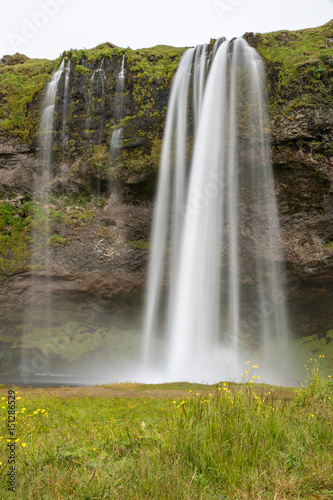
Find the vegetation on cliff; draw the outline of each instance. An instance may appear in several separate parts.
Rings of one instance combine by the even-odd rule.
[[[114,91],[116,77],[119,70],[122,56],[126,56],[127,80],[127,95],[131,98],[132,118],[145,115],[146,120],[151,118],[158,121],[160,134],[163,129],[166,102],[164,98],[162,109],[159,110],[154,99],[157,85],[160,93],[164,90],[168,90],[174,73],[178,65],[180,57],[185,49],[165,46],[160,46],[134,51],[130,49],[122,49],[107,43],[90,50],[67,50],[57,59],[53,61],[28,59],[23,57],[5,56],[0,62],[0,138],[17,137],[23,141],[27,141],[31,146],[36,146],[43,90],[53,71],[59,67],[62,58],[72,61],[72,74],[73,80],[72,87],[75,87],[75,80],[79,80],[79,87],[74,90],[87,90],[90,78],[102,59],[109,62],[105,70],[110,72],[109,91],[111,98]],[[82,105],[82,95],[76,95],[72,90],[72,114],[76,117],[75,103],[79,100]],[[113,125],[111,116],[106,122],[106,129],[110,129]],[[163,116],[156,116],[156,111],[160,112]],[[85,106],[82,114],[86,114]]]
[[[36,133],[40,116],[40,98],[42,91],[49,80],[51,73],[57,65],[57,61],[23,59],[15,65],[9,64],[9,60],[5,58],[5,63],[0,64],[0,138],[4,140],[12,137],[16,137],[25,142],[31,142]]]
[[[245,37],[251,45],[255,47],[264,59],[267,66],[268,82],[268,88],[270,99],[270,110],[273,117],[278,112],[281,106],[288,105],[287,110],[299,107],[313,107],[318,106],[332,107],[333,103],[332,83],[333,71],[333,58],[332,54],[333,42],[333,20],[323,26],[316,28],[307,29],[296,31],[281,31],[264,34],[245,33]]]
[[[333,42],[333,20],[321,27],[294,31],[282,31],[264,34],[247,33],[245,37],[264,59],[267,71],[269,105],[272,127],[272,150],[276,182],[283,187],[280,193],[280,210],[292,216],[307,213],[313,216],[323,214],[329,210],[332,173],[331,159],[333,155],[333,58],[332,54]],[[327,226],[322,245],[331,240],[332,236]]]

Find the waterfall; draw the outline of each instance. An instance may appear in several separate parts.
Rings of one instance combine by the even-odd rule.
[[[121,68],[119,73],[117,77],[116,89],[115,110],[115,124],[118,126],[123,117],[124,84],[125,82],[125,55],[122,56]],[[123,127],[119,127],[112,132],[110,144],[110,152],[111,162],[117,156],[122,147],[123,143]]]
[[[180,226],[183,219],[183,211],[186,201],[185,195],[186,173],[186,138],[187,104],[191,71],[194,49],[188,49],[181,60],[172,85],[167,114],[160,166],[159,180],[155,208],[152,231],[152,247],[149,264],[148,278],[149,286],[145,315],[143,356],[145,365],[149,363],[154,334],[157,332],[158,312],[160,308],[164,267],[168,243],[167,238],[169,230],[169,221],[171,210],[171,177],[173,171],[176,178],[174,182],[173,227],[171,228],[172,246],[174,257],[171,261],[175,265],[179,251]],[[174,282],[177,270],[173,268],[170,273],[170,297],[174,296]]]
[[[88,103],[86,125],[86,135],[88,143],[101,144],[102,140],[104,124],[105,102],[105,92],[106,78],[104,68],[104,57],[98,67],[94,72],[89,83],[89,88]]]
[[[266,381],[281,381],[286,374],[287,358],[287,321],[282,279],[283,259],[279,242],[279,228],[271,162],[265,82],[261,59],[243,38],[230,43],[220,38],[209,55],[207,45],[187,50],[183,56],[172,85],[165,128],[153,225],[144,329],[143,365],[158,369],[169,380],[189,380],[215,382],[224,379],[240,379],[245,360],[259,361]],[[155,344],[164,341],[164,347],[156,353]],[[195,128],[190,135],[191,122]],[[166,282],[168,291],[165,297]]]
[[[59,68],[52,76],[47,86],[43,103],[39,132],[39,158],[41,166],[41,172],[35,174],[34,183],[34,188],[36,204],[32,231],[31,262],[31,276],[29,292],[29,301],[25,309],[25,317],[22,341],[23,345],[20,370],[27,382],[29,374],[40,373],[47,369],[44,359],[48,359],[47,352],[47,341],[44,350],[44,358],[27,355],[24,349],[25,336],[33,334],[38,330],[42,330],[46,340],[49,336],[49,332],[52,322],[52,296],[51,292],[52,254],[50,246],[49,196],[50,186],[52,178],[51,172],[52,164],[52,152],[55,139],[54,123],[59,83],[64,70],[64,59]]]
[[[47,215],[44,219],[44,230],[39,227],[34,230],[33,237],[33,248],[32,265],[40,261],[40,252],[44,253],[44,260],[46,268],[50,268],[50,252],[48,246],[48,239],[50,235],[48,216],[48,211],[49,193],[51,178],[51,169],[55,131],[54,130],[54,122],[56,101],[60,80],[64,70],[64,60],[62,60],[59,68],[52,76],[49,83],[47,84],[45,96],[42,109],[42,113],[39,132],[39,143],[40,157],[42,164],[42,178],[35,178],[35,193]]]
[[[52,158],[52,148],[54,140],[54,133],[53,129],[54,119],[54,112],[58,87],[64,68],[64,61],[63,59],[58,70],[52,75],[51,79],[46,88],[46,92],[44,100],[39,135],[39,149],[43,152],[41,157],[43,165],[43,179],[41,183],[38,183],[39,186],[45,187],[49,181],[50,177],[50,166]]]
[[[121,68],[117,78],[117,84],[116,88],[118,96],[119,96],[121,101],[120,104],[120,110],[118,118],[118,122],[121,118],[122,109],[123,101],[122,103],[123,97],[124,88],[125,72],[125,55],[124,53],[122,57]]]
[[[208,44],[198,45],[195,51],[194,71],[193,80],[193,104],[194,114],[195,128],[197,128],[199,121],[201,107],[202,103],[205,79],[206,75],[207,63],[207,54]]]
[[[66,146],[66,136],[67,116],[68,112],[69,96],[69,91],[70,71],[70,67],[71,63],[69,59],[66,64],[65,73],[64,98],[63,101],[63,111],[62,134],[62,159],[64,159]]]
[[[117,155],[121,149],[123,144],[123,128],[121,127],[113,131],[111,136],[110,147],[110,155],[111,159],[114,159]]]

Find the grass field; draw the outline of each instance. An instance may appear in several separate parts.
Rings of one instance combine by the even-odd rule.
[[[249,363],[244,370],[243,384],[236,384],[225,382],[212,386],[181,383],[156,385],[122,384],[75,388],[1,388],[1,422],[0,441],[1,499],[15,498],[24,499],[208,499],[333,499],[333,385],[331,376],[322,376],[320,370],[320,357],[311,361],[306,368],[308,377],[303,386],[297,389],[270,386],[256,383],[261,368]],[[15,492],[8,491],[11,465]]]

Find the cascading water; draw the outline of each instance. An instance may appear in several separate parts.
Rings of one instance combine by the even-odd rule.
[[[265,381],[276,382],[286,376],[287,356],[287,323],[282,281],[283,261],[279,241],[279,230],[271,162],[265,87],[261,58],[242,38],[229,43],[220,39],[209,56],[206,44],[185,52],[175,76],[170,97],[164,137],[153,226],[148,289],[144,330],[143,362],[145,367],[158,368],[164,379],[215,382],[224,378],[239,379],[246,358],[260,363]],[[158,353],[153,346],[166,342]],[[169,291],[165,297],[166,279]]]
[[[48,183],[50,175],[50,168],[52,157],[52,149],[54,138],[53,126],[54,122],[54,113],[58,88],[59,83],[64,69],[64,60],[62,60],[60,67],[52,76],[50,81],[47,85],[40,126],[39,137],[39,148],[41,151],[41,158],[43,165],[43,181],[37,183],[37,186],[41,186],[44,188]]]
[[[123,117],[123,107],[124,93],[125,71],[125,54],[122,57],[121,69],[117,77],[116,93],[115,106],[115,124],[118,125]],[[119,127],[112,132],[110,144],[110,152],[111,162],[117,156],[123,145],[123,127]]]
[[[173,82],[169,101],[160,166],[160,170],[152,232],[152,248],[150,258],[148,275],[149,285],[145,316],[143,351],[144,365],[150,365],[154,342],[158,329],[158,314],[161,308],[162,283],[164,272],[164,267],[168,243],[167,238],[169,231],[171,209],[173,224],[170,230],[172,240],[171,245],[173,255],[170,261],[169,306],[174,295],[175,279],[177,275],[177,257],[180,251],[180,242],[181,228],[183,221],[183,212],[186,201],[186,141],[187,109],[191,68],[195,49],[188,49],[181,60]],[[173,186],[173,207],[171,207],[171,190]],[[174,171],[174,183],[171,187],[171,178]]]
[[[197,130],[197,128],[199,121],[203,97],[204,87],[206,77],[207,65],[208,60],[207,55],[208,44],[198,45],[195,52],[195,56],[193,73],[193,105],[195,126]]]
[[[106,78],[104,68],[104,57],[98,67],[94,72],[90,80],[89,87],[89,92],[86,125],[86,137],[88,145],[101,145],[103,140],[105,111],[105,96]],[[100,194],[100,173],[99,169],[96,173],[96,178],[97,184],[96,186],[97,194]]]
[[[62,135],[62,159],[64,159],[66,146],[66,137],[67,115],[68,113],[69,95],[70,70],[71,61],[69,59],[66,64],[65,73],[64,98],[63,101],[63,112]]]
[[[50,271],[52,263],[52,254],[49,241],[51,235],[49,219],[49,196],[53,150],[55,138],[54,126],[55,110],[59,84],[63,73],[65,64],[63,59],[59,68],[52,76],[46,87],[39,132],[39,158],[41,166],[41,172],[35,175],[34,190],[37,203],[35,210],[32,234],[31,265],[32,269],[29,296],[29,303],[25,311],[25,322],[22,343],[23,348],[22,353],[21,372],[25,376],[43,371],[44,367],[39,358],[32,358],[26,355],[24,347],[27,340],[38,331],[42,332],[43,337],[48,338],[47,333],[51,323],[52,305]]]
[[[41,251],[44,255],[44,267],[49,268],[50,264],[50,257],[48,239],[50,235],[49,226],[48,208],[49,194],[49,190],[51,178],[51,169],[54,138],[54,122],[56,101],[59,83],[64,70],[64,60],[62,60],[59,68],[52,76],[50,81],[47,86],[44,100],[39,132],[39,145],[40,157],[42,168],[42,176],[36,177],[34,185],[35,193],[46,213],[42,230],[39,225],[34,229],[33,241],[32,264],[37,263],[41,263],[40,257]]]
[[[104,68],[104,59],[102,59],[98,67],[94,72],[90,80],[89,87],[89,92],[86,125],[86,136],[89,143],[101,144],[103,135],[104,125],[105,101],[105,90],[106,78]]]
[[[115,123],[119,123],[123,117],[123,103],[124,93],[125,71],[125,53],[122,57],[121,68],[117,78],[116,93],[117,91],[117,106],[115,114]]]

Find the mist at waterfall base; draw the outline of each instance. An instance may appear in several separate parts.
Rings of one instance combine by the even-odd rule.
[[[207,44],[185,51],[175,76],[170,95],[164,135],[154,216],[143,334],[115,334],[115,348],[108,362],[97,360],[92,357],[77,364],[68,374],[54,369],[50,336],[46,334],[44,356],[50,363],[35,361],[34,372],[46,384],[52,374],[63,378],[62,382],[88,384],[127,381],[153,383],[173,381],[191,381],[213,383],[223,380],[240,381],[249,360],[260,367],[260,382],[290,383],[285,298],[283,292],[283,259],[279,242],[279,229],[270,155],[268,118],[262,62],[256,52],[242,38],[230,42],[220,38],[210,52]],[[42,255],[45,271],[32,276],[32,289],[45,294],[42,309],[36,303],[36,294],[31,292],[31,301],[26,313],[25,328],[28,332],[36,317],[39,330],[50,330],[55,306],[57,285],[48,277],[52,258],[46,242],[49,232],[47,227],[33,235],[32,267],[40,265]],[[36,179],[36,194],[47,207],[49,193],[54,109],[59,80],[63,77],[64,99],[62,132],[63,156],[66,142],[66,107],[68,103],[69,67],[62,64],[47,86],[41,123],[40,146],[43,167],[42,180]],[[89,107],[87,111],[86,140],[101,142],[103,123],[103,109],[94,105],[93,100],[97,95],[99,105],[105,98],[103,59],[90,80]],[[118,77],[115,104],[115,128],[110,137],[110,162],[122,148],[123,130],[119,124],[123,116],[124,56]],[[115,319],[116,313],[107,314],[105,303],[91,306],[87,303],[75,305],[76,313],[68,312],[68,304],[57,305],[59,309],[84,323],[92,312],[95,328]],[[28,355],[23,344],[21,374],[32,381]],[[119,352],[117,342],[128,343],[130,352]]]

